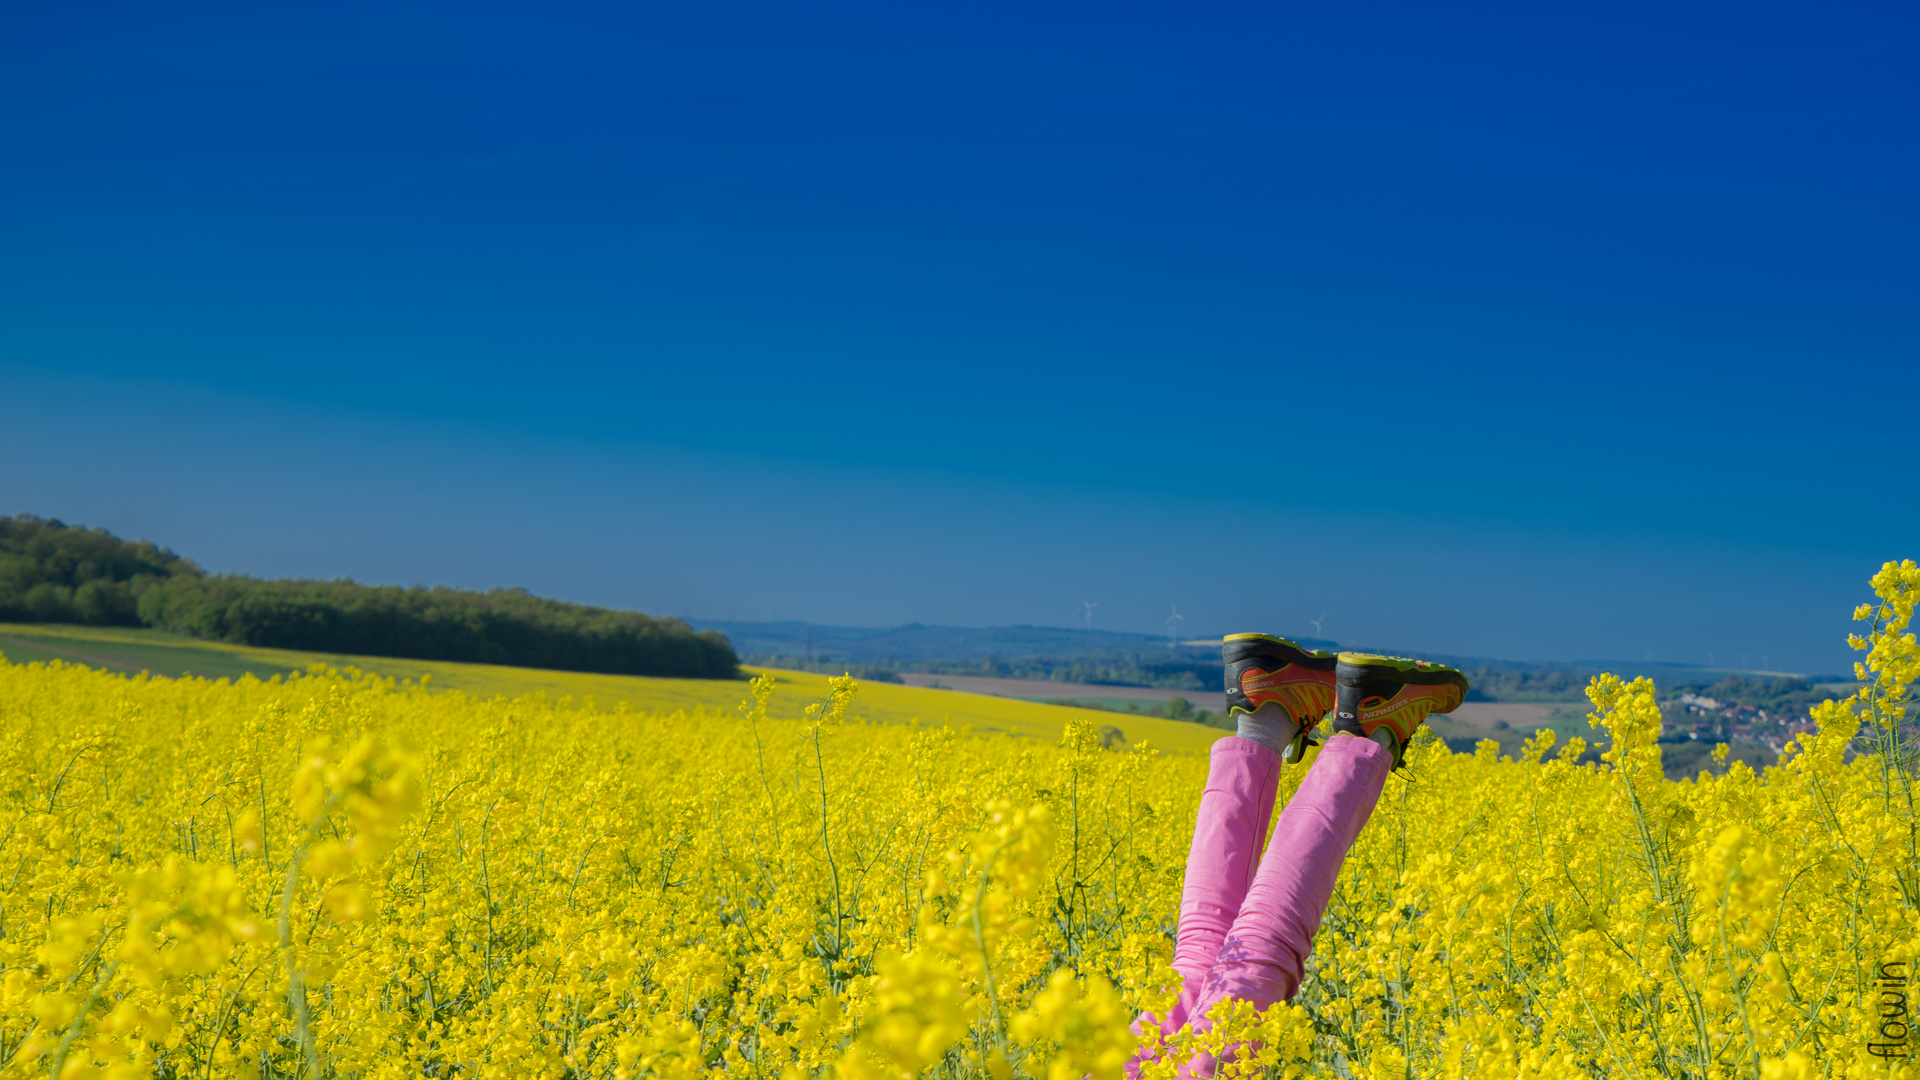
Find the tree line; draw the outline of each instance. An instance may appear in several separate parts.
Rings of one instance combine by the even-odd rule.
[[[818,656],[801,656],[788,653],[766,653],[746,656],[747,663],[831,674],[850,673],[863,681],[900,682],[899,673],[996,677],[1078,683],[1150,687],[1179,690],[1215,690],[1223,686],[1224,672],[1221,662],[1179,658],[1169,659],[1127,652],[1085,654],[1069,657],[1032,656],[1003,659],[990,655],[958,660],[894,659],[852,660],[834,650],[823,650]]]
[[[1820,688],[1806,679],[1793,676],[1765,677],[1748,677],[1732,673],[1714,684],[1694,683],[1671,688],[1662,693],[1663,698],[1675,698],[1684,693],[1691,693],[1725,703],[1749,705],[1775,713],[1805,718],[1814,704],[1842,696]]]
[[[0,621],[147,626],[198,638],[244,645],[417,659],[474,662],[604,673],[705,678],[737,678],[739,660],[725,636],[715,631],[695,633],[683,621],[536,597],[518,588],[478,592],[442,587],[367,586],[350,581],[267,580],[237,575],[209,575],[188,559],[144,541],[126,542],[101,529],[86,529],[28,515],[0,518]]]

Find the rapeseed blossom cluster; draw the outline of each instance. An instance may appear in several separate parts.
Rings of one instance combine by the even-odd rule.
[[[773,677],[747,685],[737,714],[648,713],[538,697],[482,700],[328,669],[270,682],[133,679],[58,664],[0,666],[0,1077],[739,1077],[898,1080],[912,1076],[1119,1080],[1141,1045],[1129,1023],[1142,1009],[1163,1014],[1178,988],[1168,959],[1205,761],[1141,746],[1106,750],[1092,724],[1070,722],[1059,746],[932,726],[866,723],[851,679],[799,716],[769,715]],[[1143,1072],[1167,1079],[1198,1053],[1235,1077],[1912,1077],[1906,989],[1920,945],[1920,856],[1908,692],[1920,663],[1910,625],[1920,571],[1910,562],[1884,567],[1864,608],[1859,693],[1814,710],[1819,727],[1762,775],[1734,761],[1722,775],[1677,783],[1662,779],[1653,686],[1602,676],[1589,691],[1605,760],[1580,764],[1586,741],[1540,732],[1515,761],[1490,741],[1466,755],[1421,738],[1346,860],[1297,998],[1264,1011],[1224,1001],[1207,1032],[1176,1032]],[[1283,800],[1306,772],[1287,770]]]

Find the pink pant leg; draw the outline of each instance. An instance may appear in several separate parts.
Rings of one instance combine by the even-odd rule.
[[[1392,764],[1392,752],[1369,739],[1336,735],[1328,740],[1299,788],[1283,810],[1253,882],[1207,976],[1206,985],[1189,1014],[1197,1022],[1216,1001],[1229,997],[1251,1001],[1260,1009],[1294,996],[1303,975],[1304,965],[1346,853],[1373,811]]]
[[[1156,1022],[1169,1034],[1184,1024],[1256,874],[1259,846],[1271,819],[1281,764],[1280,756],[1253,740],[1227,736],[1212,744],[1208,779],[1201,798],[1184,882],[1173,964],[1183,978],[1181,999],[1167,1018],[1142,1017],[1142,1023]]]
[[[1201,800],[1184,883],[1173,964],[1183,977],[1183,1004],[1191,1004],[1200,991],[1257,875],[1260,845],[1271,820],[1281,764],[1278,755],[1251,739],[1228,737],[1213,743],[1208,782]]]

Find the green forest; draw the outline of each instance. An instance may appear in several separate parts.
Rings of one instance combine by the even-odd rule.
[[[184,557],[144,541],[126,542],[101,529],[86,529],[28,515],[0,518],[0,621],[146,626],[193,637],[243,645],[416,659],[472,662],[604,673],[703,678],[737,678],[739,661],[725,636],[715,631],[696,633],[679,620],[539,598],[517,588],[478,592],[448,588],[369,586],[349,581],[267,580],[236,575],[210,575]]]

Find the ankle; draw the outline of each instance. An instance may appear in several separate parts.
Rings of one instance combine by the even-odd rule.
[[[1254,713],[1236,713],[1237,730],[1236,735],[1256,742],[1277,754],[1283,754],[1287,746],[1298,735],[1300,727],[1278,702],[1266,702]]]
[[[1332,737],[1344,737],[1362,739],[1374,742],[1390,752],[1395,752],[1397,748],[1397,742],[1394,736],[1390,731],[1383,727],[1375,730],[1372,734],[1364,734],[1348,731],[1336,731],[1332,733]]]

